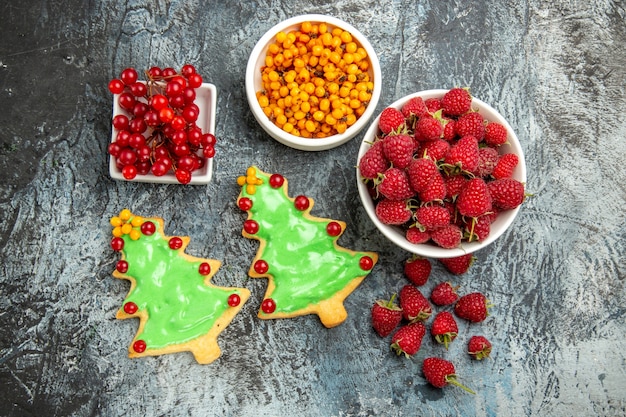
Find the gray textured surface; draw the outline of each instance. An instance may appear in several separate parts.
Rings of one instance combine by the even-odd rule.
[[[167,415],[278,416],[551,415],[626,415],[625,231],[626,79],[626,11],[623,1],[536,1],[462,2],[369,0],[224,2],[178,1],[9,1],[0,15],[0,333],[0,415],[124,416]],[[316,153],[296,152],[273,141],[257,127],[245,101],[243,76],[248,54],[264,31],[280,20],[305,12],[330,14],[350,22],[368,36],[380,58],[385,80],[379,110],[403,95],[424,89],[470,86],[474,94],[502,112],[516,130],[527,156],[528,190],[536,195],[526,202],[512,229],[492,246],[477,254],[478,260],[467,275],[457,280],[465,290],[484,290],[495,305],[489,320],[477,326],[460,325],[462,334],[446,356],[455,360],[460,378],[479,392],[475,397],[455,388],[439,390],[427,386],[418,369],[423,356],[443,352],[428,339],[414,361],[395,357],[371,330],[367,312],[373,299],[389,294],[402,284],[401,263],[408,255],[388,243],[366,218],[355,187],[354,168],[359,138],[335,150]],[[214,282],[247,286],[253,296],[219,340],[224,356],[209,366],[198,366],[189,353],[130,361],[125,351],[138,322],[113,318],[127,290],[126,283],[110,277],[117,256],[109,249],[109,217],[125,206],[140,214],[164,216],[168,233],[192,236],[188,253],[225,262]],[[350,316],[344,324],[328,331],[313,316],[281,321],[259,321],[255,315],[267,282],[245,278],[258,243],[241,238],[242,213],[234,206],[238,191],[234,180],[251,164],[286,175],[292,193],[307,193],[317,201],[312,214],[344,220],[349,224],[340,244],[353,249],[378,251],[382,260],[346,304]],[[198,187],[162,186],[111,181],[105,152],[110,133],[110,96],[105,85],[126,66],[175,65],[194,63],[218,91],[216,170],[211,185]],[[472,363],[462,351],[466,340],[473,333],[484,333],[494,341],[494,358],[483,363]],[[437,263],[427,289],[450,276]]]

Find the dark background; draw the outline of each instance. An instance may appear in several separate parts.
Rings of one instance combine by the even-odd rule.
[[[0,414],[10,416],[74,415],[385,416],[442,415],[625,415],[626,406],[624,277],[626,178],[625,68],[626,14],[623,1],[534,1],[456,2],[383,0],[202,2],[198,1],[7,1],[0,18]],[[529,197],[510,231],[492,245],[477,253],[477,261],[464,277],[451,277],[436,260],[426,293],[438,282],[451,279],[466,291],[483,290],[495,306],[488,320],[478,325],[460,324],[460,335],[447,353],[428,338],[414,360],[396,357],[370,327],[369,309],[375,298],[387,297],[403,285],[402,262],[410,255],[387,241],[371,224],[359,202],[354,168],[361,135],[337,149],[313,153],[292,150],[274,141],[257,126],[244,97],[244,73],[249,53],[263,33],[279,21],[303,13],[324,13],[343,19],[367,35],[381,59],[383,88],[378,111],[409,92],[468,85],[474,95],[499,110],[515,129],[527,156]],[[139,215],[164,217],[166,233],[191,236],[189,254],[221,260],[223,265],[214,278],[215,284],[247,286],[253,297],[218,340],[224,355],[211,365],[198,365],[189,353],[130,360],[126,349],[136,330],[136,320],[117,321],[114,317],[129,287],[110,275],[118,257],[109,249],[110,217],[126,206]],[[234,206],[239,190],[235,181],[251,165],[287,176],[291,195],[306,193],[315,200],[314,215],[347,221],[348,227],[339,243],[355,250],[377,250],[381,259],[372,273],[346,301],[348,321],[334,329],[323,328],[316,316],[266,322],[255,318],[267,282],[247,279],[247,269],[259,245],[240,236],[244,215]],[[191,62],[218,91],[216,134],[218,141],[213,180],[208,186],[157,185],[111,181],[106,150],[110,137],[111,97],[106,84],[128,65],[143,70],[153,65],[178,67]],[[422,358],[437,354],[455,361],[460,379],[478,392],[475,397],[451,386],[439,391],[427,385],[419,370]],[[485,334],[495,344],[492,359],[473,363],[463,351],[470,334]]]

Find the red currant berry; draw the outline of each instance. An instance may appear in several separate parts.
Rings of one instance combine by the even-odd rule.
[[[162,76],[165,77],[171,77],[175,75],[176,75],[176,70],[170,67],[169,67],[162,69]]]
[[[114,79],[109,82],[108,87],[110,92],[114,94],[121,94],[124,90],[125,87],[123,82],[118,79]]]
[[[209,275],[211,272],[211,268],[209,263],[208,262],[204,262],[199,265],[199,273],[202,275]]]
[[[340,235],[342,231],[342,227],[341,226],[338,222],[332,221],[330,222],[329,222],[326,228],[328,235],[335,237]]]
[[[129,141],[131,134],[131,133],[125,130],[121,130],[123,131],[118,132],[115,143],[116,142],[121,148],[128,146]]]
[[[183,87],[180,83],[175,81],[176,80],[172,80],[166,84],[165,93],[168,97],[175,97],[181,95],[183,91]]]
[[[142,133],[146,131],[147,129],[147,125],[143,118],[133,118],[129,123],[129,130],[134,133]]]
[[[151,164],[149,160],[149,159],[145,161],[140,161],[135,164],[137,168],[137,173],[140,175],[145,175],[149,173],[151,168]]]
[[[161,94],[154,94],[150,100],[150,106],[154,109],[158,111],[168,106],[168,98]]]
[[[131,68],[127,68],[122,71],[122,72],[120,76],[121,81],[126,85],[129,86],[133,84],[137,81],[138,77],[137,71],[135,69]]]
[[[136,82],[131,85],[130,86],[130,90],[132,94],[136,97],[144,97],[147,93],[147,88],[145,84],[141,82]]]
[[[270,298],[264,299],[261,305],[261,308],[264,313],[269,314],[273,313],[276,309],[276,304],[274,300]]]
[[[181,248],[183,244],[183,242],[181,238],[179,237],[172,237],[168,242],[169,247],[173,250],[177,250]]]
[[[202,152],[204,157],[209,158],[213,158],[215,155],[215,148],[211,146],[209,147],[205,147]]]
[[[133,107],[132,114],[136,117],[141,117],[143,118],[149,110],[149,106],[145,103],[141,102],[136,102],[135,106]]]
[[[360,259],[359,264],[362,270],[368,271],[372,269],[374,265],[374,263],[371,257],[367,256],[364,256]]]
[[[140,229],[143,234],[147,236],[149,236],[155,233],[156,229],[156,227],[154,223],[150,221],[146,221],[141,225]]]
[[[241,301],[239,294],[233,293],[228,298],[227,302],[230,307],[235,307],[239,305]]]
[[[186,122],[196,122],[198,118],[199,115],[197,111],[192,107],[188,106],[183,109],[182,116]]]
[[[128,262],[124,260],[121,260],[117,262],[116,266],[116,270],[121,273],[126,273],[128,270]]]
[[[147,148],[151,153],[150,148],[151,147],[147,146],[145,137],[140,133],[133,133],[130,137],[128,143],[129,146],[137,150],[138,150],[143,147]]]
[[[111,241],[111,248],[115,251],[121,251],[124,247],[124,240],[120,237],[114,237]]]
[[[171,107],[175,109],[180,109],[184,107],[186,103],[185,104],[185,99],[182,95],[178,95],[178,96],[171,97],[169,102]]]
[[[137,353],[142,353],[146,350],[147,346],[144,340],[138,340],[134,342],[133,346],[133,350]]]
[[[187,123],[186,119],[183,116],[175,115],[171,122],[171,126],[176,130],[181,130],[185,128]]]
[[[136,166],[134,165],[125,165],[122,169],[122,173],[123,177],[127,180],[131,180],[135,178],[137,175],[138,171]]]
[[[253,220],[246,220],[244,223],[244,231],[249,234],[256,234],[259,230],[259,226],[257,222]]]
[[[113,118],[112,123],[113,127],[118,130],[127,130],[129,126],[129,120],[127,116],[122,114],[118,114]]]
[[[196,165],[196,161],[194,157],[190,155],[180,157],[177,162],[177,166],[179,169],[183,169],[189,171],[193,171]]]
[[[137,156],[135,152],[129,148],[126,148],[122,149],[118,158],[119,161],[122,166],[134,164],[137,160]]]
[[[119,94],[118,102],[120,106],[121,107],[125,110],[130,112],[133,108],[136,103],[136,99],[135,98],[131,93],[126,92]]]
[[[254,271],[259,274],[263,274],[267,273],[269,269],[269,265],[268,264],[265,260],[259,259],[254,264]]]
[[[185,77],[188,77],[193,74],[196,73],[196,70],[194,66],[190,64],[186,64],[182,67],[181,72]]]
[[[123,308],[125,313],[130,314],[130,315],[135,314],[138,310],[138,306],[133,302],[128,302],[124,304]]]
[[[152,166],[151,168],[152,174],[158,177],[160,177],[166,174],[169,170],[166,165],[162,162],[160,161],[156,161]]]
[[[202,136],[202,132],[200,128],[195,127],[191,127],[187,129],[187,139],[190,144],[194,146],[198,146],[201,144]]]
[[[193,88],[197,88],[201,86],[203,81],[202,76],[201,76],[197,73],[190,76],[189,76],[188,80],[189,86]]]
[[[108,145],[108,151],[110,155],[116,158],[120,156],[119,155],[122,149],[122,147],[120,147],[118,143],[114,142]]]
[[[185,77],[179,75],[175,75],[177,76],[172,77],[171,82],[174,82],[179,84],[182,88],[186,88],[187,86],[187,81]]]
[[[174,111],[169,107],[166,107],[159,110],[159,118],[161,122],[166,123],[170,123],[174,117],[175,115]]]
[[[183,97],[186,104],[190,104],[194,102],[196,98],[196,93],[194,89],[190,87],[188,87],[183,90],[182,98]]]
[[[247,211],[251,209],[253,205],[253,203],[251,199],[247,197],[243,197],[238,200],[238,207],[243,211]]]
[[[270,181],[269,179],[270,186],[274,188],[278,188],[282,186],[284,182],[284,178],[282,175],[278,174],[274,174],[270,176]]]
[[[160,68],[155,66],[149,69],[148,73],[151,79],[156,80],[157,80],[161,79],[162,75],[162,72]]]
[[[207,133],[202,136],[202,142],[201,140],[202,145],[206,147],[215,146],[216,142],[216,139],[214,135],[210,133]]]
[[[296,209],[302,211],[306,210],[309,207],[310,203],[309,199],[305,196],[304,195],[300,195],[295,198],[294,203]]]
[[[189,184],[191,181],[192,176],[190,171],[183,169],[181,169],[180,168],[175,171],[175,175],[178,182],[182,184]]]

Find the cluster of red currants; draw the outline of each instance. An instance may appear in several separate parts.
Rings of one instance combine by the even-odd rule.
[[[202,85],[202,78],[191,64],[187,64],[178,72],[172,68],[153,67],[146,71],[146,81],[139,81],[137,70],[128,67],[122,71],[119,78],[111,80],[108,86],[110,92],[117,96],[118,104],[124,112],[113,117],[112,124],[117,133],[115,139],[108,147],[109,154],[113,156],[124,177],[129,180],[133,179],[138,175],[152,174],[159,177],[173,171],[178,182],[187,185],[191,180],[193,172],[205,166],[206,158],[212,158],[215,154],[215,135],[204,132],[196,123],[201,111],[195,103],[196,89]]]

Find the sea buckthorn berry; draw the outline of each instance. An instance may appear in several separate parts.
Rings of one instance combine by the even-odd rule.
[[[128,262],[124,260],[119,260],[116,265],[116,270],[121,273],[126,273],[128,270]]]
[[[228,305],[231,307],[235,307],[239,305],[241,301],[241,299],[239,295],[235,293],[231,294],[230,294],[227,300]]]
[[[124,304],[123,308],[124,312],[131,315],[136,313],[138,310],[138,306],[133,302],[128,302]]]
[[[354,112],[354,119],[360,116],[370,100],[359,99],[359,90],[355,90],[355,82],[369,81],[370,77],[366,72],[369,67],[366,51],[356,43],[349,32],[337,27],[330,27],[326,23],[314,24],[304,21],[300,27],[288,32],[282,31],[276,34],[275,41],[268,48],[265,59],[265,65],[261,70],[262,92],[256,92],[257,99],[262,110],[274,124],[284,131],[295,136],[323,138],[343,132],[353,124],[343,120],[349,113],[345,109],[360,109]],[[348,98],[341,109],[330,115],[334,108],[330,108],[330,100]],[[283,112],[276,112],[275,108],[280,108]],[[350,103],[349,99],[358,100]]]
[[[139,240],[139,239],[141,236],[141,232],[135,229],[134,229],[130,231],[129,234],[130,239],[134,241]]]
[[[255,272],[259,274],[264,274],[268,272],[269,268],[269,266],[267,262],[261,259],[260,259],[255,262],[253,267]]]
[[[338,222],[332,221],[330,222],[329,222],[326,228],[327,233],[331,236],[335,237],[339,235],[341,233],[342,229],[341,225]]]
[[[372,269],[374,265],[374,263],[371,257],[367,256],[364,256],[360,259],[359,264],[362,270],[368,271]]]
[[[149,236],[155,233],[156,229],[156,227],[154,223],[150,221],[147,221],[142,224],[140,228],[142,233],[147,236]]]
[[[182,247],[183,243],[182,239],[179,237],[173,237],[169,239],[168,244],[170,248],[170,249],[175,250],[179,249]]]
[[[209,275],[211,272],[211,268],[209,263],[208,262],[204,262],[200,264],[198,270],[201,275]]]
[[[124,222],[128,221],[132,215],[131,211],[128,209],[124,209],[120,212],[119,217],[119,218]]]
[[[269,314],[273,313],[276,309],[276,304],[274,300],[270,298],[264,299],[261,305],[261,308],[264,313]]]
[[[251,209],[253,205],[253,203],[251,199],[246,197],[243,197],[239,199],[238,203],[238,207],[243,211],[247,211]]]
[[[138,340],[134,342],[133,346],[133,350],[138,353],[142,353],[146,350],[147,346],[144,340]]]
[[[284,182],[284,177],[280,174],[272,174],[269,181],[271,187],[274,188],[278,188],[282,186]]]
[[[244,223],[244,231],[249,234],[255,234],[259,231],[259,226],[257,222],[253,220],[246,220]]]
[[[306,196],[302,195],[298,195],[294,200],[294,205],[297,210],[303,211],[307,209],[309,207],[310,203],[309,199]]]
[[[123,249],[124,245],[124,240],[120,237],[114,237],[111,241],[111,248],[116,251],[120,251]]]

